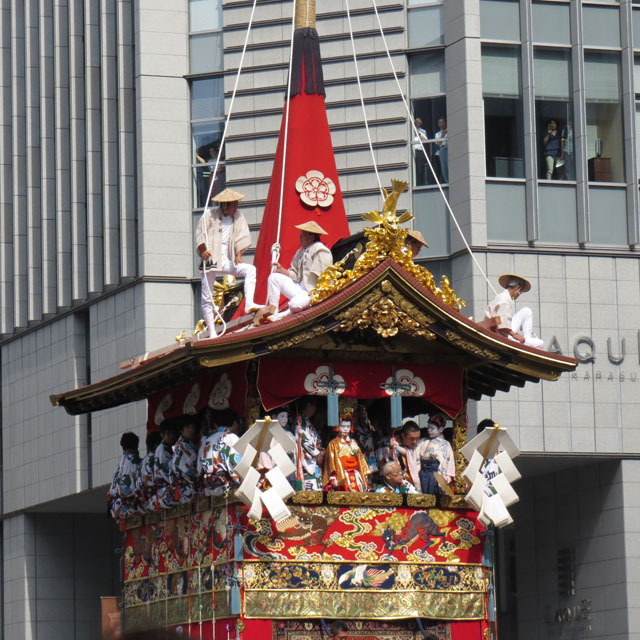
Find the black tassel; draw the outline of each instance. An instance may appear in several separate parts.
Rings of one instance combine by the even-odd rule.
[[[325,95],[322,65],[317,29],[308,27],[296,29],[294,35],[290,99],[304,92],[308,95]]]

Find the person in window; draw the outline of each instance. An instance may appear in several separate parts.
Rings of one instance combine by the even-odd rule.
[[[196,160],[200,166],[197,168],[198,198],[198,207],[205,207],[215,164],[217,152],[216,147],[212,145],[203,150],[199,148],[199,151],[206,154],[204,158],[197,150],[196,155]]]
[[[415,117],[415,124],[418,134],[419,135],[413,137],[412,143],[415,161],[415,182],[416,186],[421,186],[427,184],[427,164],[425,156],[426,147],[424,145],[428,142],[428,137],[426,131],[423,127],[423,123],[420,117]]]
[[[442,177],[444,183],[449,183],[448,162],[448,136],[446,119],[442,117],[438,119],[438,125],[439,129],[435,134],[436,143],[438,147],[436,154],[438,156],[439,160]]]
[[[551,180],[554,173],[556,163],[560,158],[562,154],[563,140],[560,133],[557,128],[557,124],[554,120],[550,120],[548,125],[547,132],[543,139],[546,170],[546,179]]]

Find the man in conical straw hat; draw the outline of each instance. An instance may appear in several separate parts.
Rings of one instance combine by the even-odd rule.
[[[499,283],[505,290],[496,296],[486,309],[485,314],[485,319],[501,318],[497,328],[498,332],[512,340],[517,341],[528,346],[540,349],[544,346],[544,341],[537,337],[532,330],[532,312],[530,308],[525,307],[515,312],[515,300],[523,293],[528,292],[531,288],[530,282],[521,276],[506,273],[499,276]]]
[[[256,283],[256,267],[242,261],[242,254],[252,245],[248,225],[242,213],[238,212],[238,203],[246,196],[228,187],[212,198],[213,202],[219,203],[219,207],[207,209],[198,224],[196,235],[197,252],[201,259],[200,268],[202,272],[202,293],[201,300],[203,317],[209,330],[209,337],[213,335],[212,329],[214,320],[212,296],[215,279],[219,274],[230,274],[244,279],[245,312],[255,311],[258,307],[253,301]]]
[[[331,251],[321,242],[320,237],[328,234],[315,220],[294,226],[300,230],[299,238],[301,246],[294,255],[289,269],[285,269],[278,263],[273,264],[274,270],[268,278],[267,291],[267,305],[259,312],[260,318],[256,317],[257,322],[267,315],[271,321],[276,320],[291,312],[295,313],[304,309],[310,305],[310,291],[315,288],[318,278],[322,273],[333,261]],[[275,313],[277,311],[280,295],[284,295],[289,301],[289,310],[279,314]]]
[[[423,247],[428,248],[429,246],[426,241],[422,233],[418,230],[410,229],[407,233],[405,244],[411,253],[412,259],[415,259]]]

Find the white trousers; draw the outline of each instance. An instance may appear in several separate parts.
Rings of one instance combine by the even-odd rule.
[[[227,274],[245,278],[244,279],[245,310],[255,305],[254,300],[254,296],[256,284],[256,269],[254,265],[248,263],[242,262],[235,264],[227,262],[224,269],[208,271],[202,271],[201,280],[201,305],[203,318],[207,326],[210,330],[209,335],[213,335],[211,331],[214,321],[212,297],[216,277],[223,274]]]
[[[290,300],[289,307],[292,312],[300,311],[306,308],[310,305],[310,296],[306,289],[299,283],[295,283],[290,276],[278,273],[273,273],[269,275],[268,281],[267,304],[278,307],[280,295],[283,295]]]
[[[525,307],[513,315],[511,326],[511,330],[515,333],[522,334],[525,339],[524,345],[540,349],[544,346],[544,341],[534,335],[532,327],[533,325],[533,320],[531,308]]]

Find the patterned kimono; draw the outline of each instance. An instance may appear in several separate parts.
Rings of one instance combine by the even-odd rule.
[[[175,492],[175,497],[178,502],[182,504],[191,502],[197,494],[197,468],[198,450],[194,441],[188,440],[181,436],[178,440],[175,446],[170,468]]]
[[[222,495],[227,487],[240,485],[240,479],[233,470],[241,458],[231,447],[239,440],[238,436],[223,430],[202,438],[200,446],[197,464],[197,473],[201,483],[201,494],[205,496]]]
[[[108,508],[111,514],[114,519],[123,519],[142,512],[140,497],[137,488],[137,484],[140,465],[140,459],[137,453],[129,452],[125,452],[119,462],[112,481],[108,491]]]
[[[357,442],[352,438],[339,435],[329,443],[326,454],[323,477],[323,485],[331,484],[340,490],[349,491],[367,491],[367,483],[366,478],[371,472]]]
[[[320,438],[315,428],[309,419],[303,418],[299,436],[302,457],[303,490],[322,490],[322,475],[321,470],[316,461],[321,452],[320,447]]]
[[[154,493],[151,498],[150,504],[147,508],[151,510],[162,509],[167,509],[173,507],[176,503],[172,486],[171,462],[173,457],[173,447],[169,444],[165,442],[161,442],[156,449],[154,456],[154,467],[153,471],[154,483]]]
[[[442,491],[433,474],[437,472],[444,478],[445,482],[450,483],[455,475],[455,462],[453,450],[449,442],[442,435],[431,439],[421,440],[418,445],[419,455],[421,462],[420,479],[423,493],[442,493]]]
[[[154,473],[154,469],[155,453],[148,453],[141,461],[137,482],[137,487],[142,503],[144,511],[155,511],[155,506],[153,498],[155,494]]]

